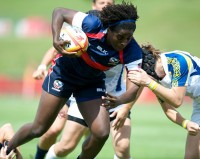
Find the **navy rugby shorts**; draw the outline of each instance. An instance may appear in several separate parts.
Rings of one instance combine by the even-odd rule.
[[[93,68],[89,68],[89,66],[86,66],[75,59],[73,59],[73,58],[68,61],[62,61],[63,58],[59,59],[58,64],[57,64],[50,68],[50,70],[44,81],[42,86],[43,90],[55,96],[64,98],[68,99],[72,95],[75,97],[77,102],[82,102],[91,100],[99,98],[104,95],[106,90],[105,87],[105,80],[104,82],[105,75],[104,73],[99,71],[100,70],[94,70]],[[67,63],[69,65],[65,66],[64,67],[63,63]],[[60,64],[60,63],[62,62],[62,68]]]

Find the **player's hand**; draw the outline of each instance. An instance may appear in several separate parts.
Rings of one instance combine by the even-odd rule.
[[[200,132],[200,128],[198,124],[194,122],[190,121],[187,123],[187,127],[186,127],[189,134],[193,136],[195,136]]]
[[[47,74],[47,70],[38,69],[32,74],[34,75],[32,75],[34,79],[39,80],[40,80],[45,78]]]
[[[3,147],[2,147],[0,151],[0,159],[13,159],[16,155],[16,154],[13,149],[8,155],[6,155],[7,147],[7,146]]]
[[[120,100],[118,96],[114,96],[110,94],[106,93],[105,96],[102,96],[102,106],[106,107],[107,109],[111,109],[116,107],[117,106],[121,104]]]
[[[116,117],[114,121],[113,120],[112,126],[114,129],[115,130],[119,130],[119,128],[121,128],[124,124],[125,121],[128,116],[129,112],[129,109],[125,108],[127,107],[123,107],[119,109],[114,111],[110,116],[111,117],[117,116]]]
[[[134,83],[141,86],[147,86],[152,80],[152,78],[142,69],[138,69],[140,70],[135,70],[129,71],[127,76],[129,79],[130,80]]]
[[[67,52],[64,48],[64,47],[66,44],[70,44],[70,41],[66,40],[67,41],[58,40],[54,40],[53,45],[56,50],[61,54],[65,56],[73,58],[78,56],[74,55],[78,52]]]

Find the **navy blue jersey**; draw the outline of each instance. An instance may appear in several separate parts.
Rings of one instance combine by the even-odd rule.
[[[79,12],[74,16],[72,24],[75,25],[75,23],[82,26],[81,27],[88,37],[89,42],[89,46],[86,53],[83,53],[81,57],[71,58],[58,54],[56,58],[53,60],[52,65],[46,78],[43,85],[43,89],[51,94],[61,97],[69,98],[72,93],[75,98],[77,102],[88,101],[97,98],[101,98],[101,96],[105,94],[105,74],[103,71],[107,70],[121,63],[125,65],[128,70],[137,69],[141,66],[142,58],[142,51],[137,43],[133,38],[129,44],[127,45],[125,49],[120,51],[115,51],[111,46],[107,45],[105,40],[106,30],[102,25],[98,17]]]

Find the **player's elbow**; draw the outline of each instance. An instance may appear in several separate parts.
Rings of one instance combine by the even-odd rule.
[[[178,99],[177,99],[173,101],[173,106],[176,108],[178,108],[182,105],[183,101],[184,100]]]
[[[170,100],[173,105],[175,108],[179,108],[182,104],[185,96],[185,91],[177,90],[174,88],[173,87],[169,93],[170,95]]]
[[[53,12],[53,16],[59,16],[64,15],[65,11],[65,9],[60,7],[58,7],[54,9]]]
[[[58,7],[53,10],[53,14],[56,14],[61,11],[59,10],[62,8]]]

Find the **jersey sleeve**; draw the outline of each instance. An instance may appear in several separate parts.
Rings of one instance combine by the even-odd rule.
[[[82,23],[84,19],[88,14],[86,14],[82,12],[77,12],[74,16],[72,21],[72,25],[77,27],[82,28]]]
[[[125,63],[125,67],[126,67],[128,71],[133,70],[139,70],[141,67],[142,59],[136,61],[126,64]]]
[[[96,16],[91,14],[86,14],[82,12],[77,12],[74,17],[72,23],[73,26],[76,26],[82,28],[82,30],[86,33],[95,33],[100,31],[101,27],[102,23],[101,25],[100,19]]]
[[[169,66],[169,70],[172,74],[172,85],[173,87],[186,86],[188,85],[188,81],[192,67],[192,63],[191,59],[187,56],[182,55],[178,54],[177,55],[175,58],[170,58],[170,56],[167,57],[168,62]]]

